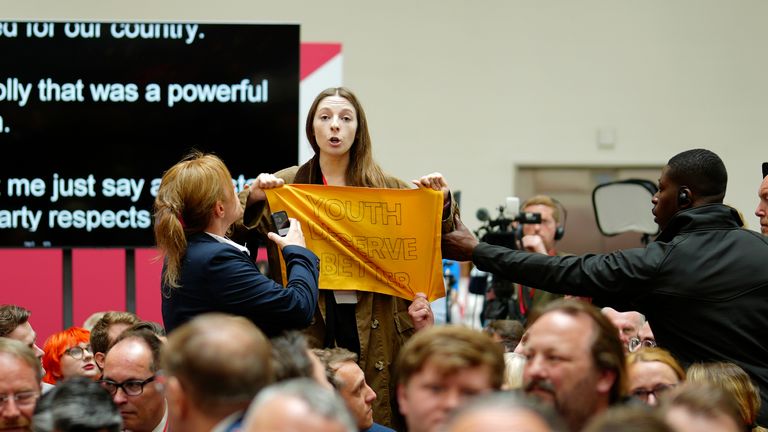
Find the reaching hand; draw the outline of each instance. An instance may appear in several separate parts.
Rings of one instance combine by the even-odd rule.
[[[306,247],[304,236],[299,221],[293,218],[289,218],[290,222],[289,230],[285,236],[281,236],[274,232],[270,232],[267,234],[268,238],[279,246],[281,250],[286,246],[291,245]]]
[[[449,197],[450,190],[446,181],[441,173],[436,172],[423,176],[417,180],[412,180],[412,183],[420,187],[426,188],[430,188],[437,191],[442,191],[443,195],[444,201]]]
[[[270,189],[280,187],[284,185],[284,180],[275,176],[275,175],[267,173],[262,173],[251,184],[248,198],[246,206],[249,206],[256,202],[266,200],[266,195],[264,191],[266,189]]]
[[[426,294],[419,292],[416,295],[408,310],[409,315],[414,323],[414,327],[416,331],[433,326],[434,324],[434,315],[429,302],[428,302]]]
[[[521,241],[523,249],[529,252],[533,252],[543,254],[548,254],[546,247],[541,236],[534,234],[532,235],[526,235],[522,237]]]
[[[458,215],[454,216],[455,230],[451,232],[442,235],[442,254],[444,259],[449,259],[457,261],[472,261],[472,252],[479,242],[468,228],[463,224]]]

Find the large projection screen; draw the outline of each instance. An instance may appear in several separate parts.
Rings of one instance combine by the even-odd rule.
[[[0,247],[132,247],[153,245],[151,207],[161,174],[193,148],[218,154],[229,167],[238,186],[262,172],[271,172],[298,163],[297,139],[299,100],[299,25],[287,24],[230,24],[119,22],[4,22],[0,24],[0,137],[2,168],[0,175]]]

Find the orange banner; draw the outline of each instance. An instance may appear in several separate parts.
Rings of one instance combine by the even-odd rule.
[[[283,210],[301,223],[307,247],[319,257],[321,270],[319,284],[321,289],[370,291],[401,297],[412,301],[416,292],[425,292],[430,301],[443,297],[445,292],[442,276],[441,233],[442,193],[429,189],[386,189],[308,185],[288,185],[266,191],[271,212]],[[285,275],[285,264],[281,261]]]

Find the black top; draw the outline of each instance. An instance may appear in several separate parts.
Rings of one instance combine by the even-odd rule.
[[[643,312],[651,323],[657,342],[683,362],[729,361],[737,364],[747,371],[760,388],[762,400],[768,400],[768,248],[768,238],[758,233],[741,228],[741,220],[736,210],[721,204],[712,204],[678,212],[657,239],[646,247],[619,251],[608,254],[558,257],[527,253],[481,243],[473,252],[473,262],[482,270],[500,274],[511,280],[551,292],[592,297],[595,303]],[[768,402],[761,406],[759,424],[768,424]]]

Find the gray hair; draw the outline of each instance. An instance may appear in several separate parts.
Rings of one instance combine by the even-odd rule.
[[[5,354],[11,356],[20,360],[27,364],[34,372],[36,381],[40,383],[42,376],[41,364],[30,347],[17,340],[4,337],[0,337],[0,354]]]
[[[33,421],[33,432],[46,432],[59,431],[63,432],[76,431],[81,432],[98,431],[119,432],[122,428],[122,418],[118,409],[107,392],[102,389],[100,385],[85,377],[74,377],[63,381],[41,398],[36,405]]]
[[[516,411],[524,411],[535,415],[543,421],[551,432],[565,432],[567,429],[561,419],[552,407],[540,403],[518,392],[512,391],[499,391],[474,397],[466,403],[458,408],[451,414],[442,431],[450,431],[453,425],[460,419],[467,415],[488,411],[510,413]]]
[[[270,386],[261,391],[253,401],[248,410],[244,424],[249,423],[249,418],[263,405],[279,397],[289,397],[297,399],[305,403],[313,413],[328,419],[341,423],[347,432],[358,432],[356,424],[340,396],[334,392],[321,386],[314,380],[307,378],[299,378],[280,382]]]

